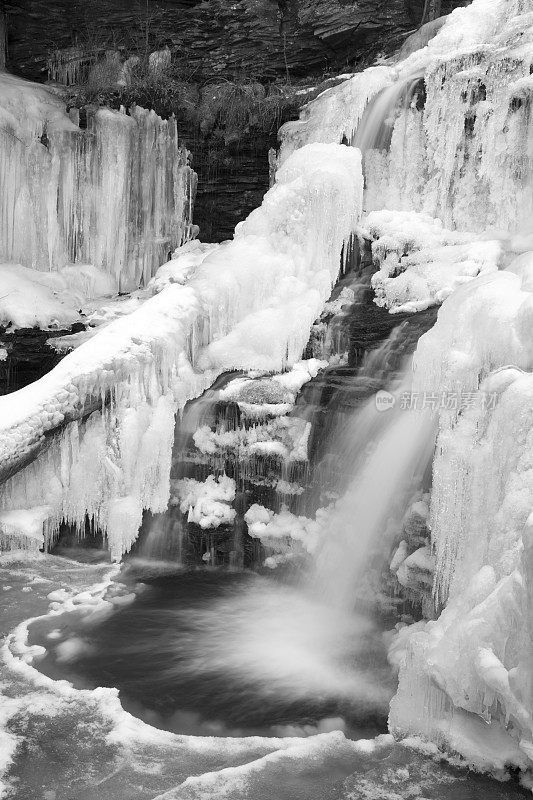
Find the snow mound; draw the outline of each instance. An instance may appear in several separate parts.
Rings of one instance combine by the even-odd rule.
[[[45,272],[24,267],[18,264],[0,264],[0,326],[14,328],[31,328],[50,329],[67,328],[82,319],[81,312],[88,299],[113,295],[118,290],[111,276],[90,265],[82,265],[68,266],[56,272]]]
[[[251,537],[259,539],[265,548],[268,555],[265,561],[265,566],[273,568],[284,562],[306,553],[310,554],[316,551],[320,536],[324,529],[326,513],[325,509],[318,509],[315,520],[291,513],[286,506],[282,506],[281,512],[277,513],[259,504],[253,504],[247,511],[244,518],[248,526],[248,532]]]
[[[221,400],[236,402],[244,416],[257,419],[268,416],[281,416],[289,413],[295,404],[297,396],[304,384],[316,376],[320,370],[327,366],[328,362],[313,358],[297,362],[290,370],[278,374],[249,378],[237,378],[230,382],[219,394]]]

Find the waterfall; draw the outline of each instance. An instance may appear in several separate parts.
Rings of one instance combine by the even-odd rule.
[[[389,150],[396,114],[404,114],[410,108],[416,88],[424,77],[423,71],[400,79],[388,87],[383,89],[368,103],[351,142],[352,146],[359,148],[363,154],[370,150]]]
[[[46,533],[57,532],[63,518],[83,532],[87,515],[108,537],[113,558],[120,559],[137,538],[144,509],[157,513],[166,510],[170,495],[171,452],[176,414],[188,400],[201,394],[221,373],[236,369],[281,371],[299,361],[313,325],[348,255],[348,247],[360,215],[363,188],[360,153],[352,147],[316,144],[298,151],[277,173],[277,181],[258,208],[238,227],[234,240],[215,247],[192,242],[179,250],[174,261],[163,269],[143,304],[129,315],[121,316],[63,359],[57,367],[34,384],[2,399],[0,450],[0,473],[9,478],[2,486],[0,506],[4,511],[46,505],[51,521]]]
[[[394,541],[387,542],[387,531],[395,528],[390,523],[401,521],[412,498],[421,487],[433,454],[434,442],[434,422],[432,413],[424,410],[419,412],[379,405],[380,397],[395,398],[392,393],[384,392],[372,399],[343,432],[348,448],[356,455],[355,462],[359,463],[345,493],[328,520],[322,543],[317,552],[311,583],[317,595],[329,603],[345,609],[354,609],[361,579],[373,552],[383,552],[385,559]],[[405,392],[408,384],[404,383],[399,392],[399,397]]]
[[[396,314],[442,304],[435,328],[421,338],[414,359],[413,396],[432,398],[438,422],[429,514],[432,548],[436,561],[434,591],[437,619],[408,627],[397,634],[400,669],[399,689],[391,707],[390,728],[397,737],[419,735],[465,758],[480,769],[504,769],[507,764],[530,771],[533,740],[529,667],[531,634],[527,611],[531,593],[531,379],[532,361],[531,216],[533,207],[531,98],[533,53],[530,0],[475,0],[468,7],[455,10],[428,45],[397,64],[370,68],[317,97],[302,113],[298,122],[285,125],[282,158],[307,141],[352,141],[364,149],[365,188],[363,230],[372,243],[373,262],[379,269],[372,282],[379,302]],[[350,597],[350,585],[366,564],[349,532],[387,528],[365,508],[366,496],[376,496],[381,479],[385,506],[394,475],[409,458],[401,436],[412,442],[408,421],[400,419],[397,427],[392,423],[363,466],[344,515],[340,512],[338,549],[334,536],[323,543],[325,586],[333,586],[333,596]],[[398,550],[393,566],[410,561]],[[326,556],[342,570],[328,569]],[[382,479],[390,467],[391,485]]]
[[[533,771],[533,714],[531,710],[533,483],[533,306],[532,193],[533,0],[474,0],[468,7],[456,9],[430,43],[401,62],[371,68],[322,93],[285,127],[276,180],[260,207],[238,226],[233,240],[216,247],[186,243],[141,308],[103,329],[28,391],[3,399],[0,420],[1,512],[9,545],[22,512],[32,507],[27,531],[34,544],[54,535],[64,519],[80,531],[89,516],[107,537],[116,561],[134,545],[144,512],[163,513],[170,502],[206,533],[205,561],[215,563],[215,530],[240,518],[227,549],[229,566],[242,567],[242,518],[267,555],[266,566],[298,565],[305,574],[295,586],[262,576],[221,603],[202,607],[188,675],[232,672],[243,684],[252,674],[264,693],[300,699],[320,694],[383,703],[384,695],[367,669],[352,668],[367,646],[368,575],[386,569],[398,579],[404,601],[412,599],[412,571],[422,574],[428,603],[420,603],[422,620],[403,615],[390,637],[400,679],[388,722],[395,737],[421,737],[453,754],[478,769]],[[98,112],[90,124],[96,145],[53,102],[44,126],[41,94],[32,90],[31,124],[21,129],[14,107],[2,111],[9,141],[0,154],[7,191],[0,218],[8,255],[44,269],[68,259],[92,258],[125,285],[145,281],[174,234],[160,224],[162,211],[180,209],[172,188],[192,189],[185,154],[177,149],[174,121],[162,122],[146,112]],[[286,392],[313,327],[346,260],[349,244],[357,234],[370,246],[377,313],[399,320],[395,332],[357,366],[350,350],[345,374],[333,372],[341,361],[320,367],[331,381],[319,403],[343,406],[348,382],[356,387],[329,430],[327,423],[309,438],[313,412],[304,415]],[[186,411],[176,447],[181,452],[190,433],[212,469],[204,482],[171,473],[176,413],[231,369],[244,372],[225,399],[239,406],[233,430],[211,430],[202,417],[217,389]],[[264,496],[275,492],[271,475],[283,460],[294,462],[280,475],[286,497],[309,441],[320,444],[306,465],[301,503],[315,518],[255,503],[244,513],[244,482],[257,463],[266,464]],[[411,319],[439,307],[436,325],[419,339],[411,366],[396,363]],[[144,543],[150,555],[177,529],[177,559],[182,558],[183,531],[157,517]],[[150,148],[152,134],[183,171],[177,183],[157,172]],[[220,474],[218,444],[227,433],[234,443],[235,475]],[[410,508],[417,503],[419,525],[410,542],[398,536]],[[256,423],[249,406],[289,406],[270,420]],[[148,162],[151,191],[129,172]],[[178,215],[177,240],[188,238],[188,211]],[[138,238],[149,235],[155,250],[137,258]],[[149,221],[130,230],[140,208],[156,209]],[[20,221],[35,218],[41,222],[24,237]],[[356,280],[353,297],[354,314],[364,314]],[[250,415],[241,426],[239,413],[247,404]]]

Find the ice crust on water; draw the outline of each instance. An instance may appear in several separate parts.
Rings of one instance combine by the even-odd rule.
[[[183,254],[186,278],[176,262],[173,271],[182,275],[178,283],[172,281],[130,314],[119,317],[70,354],[43,379],[0,400],[1,427],[0,470],[5,477],[32,458],[58,426],[64,427],[40,456],[2,485],[0,508],[6,510],[50,504],[54,511],[49,521],[52,532],[63,519],[84,530],[86,515],[107,534],[114,559],[128,550],[138,534],[143,509],[165,511],[169,497],[169,478],[175,414],[187,400],[200,394],[220,372],[239,367],[281,372],[299,361],[313,321],[319,315],[339,272],[343,250],[354,232],[360,216],[363,186],[359,151],[338,145],[314,144],[300,150],[277,172],[277,181],[257,210],[237,229],[234,240],[214,248],[189,245],[175,255],[178,263]]]
[[[0,260],[48,272],[78,262],[90,264],[107,273],[120,291],[130,291],[148,282],[169,252],[190,238],[192,233],[192,206],[197,178],[189,166],[187,150],[179,144],[175,119],[163,120],[151,111],[134,106],[129,114],[102,108],[89,115],[87,131],[80,129],[73,112],[69,118],[60,99],[45,87],[22,80],[4,72],[0,77]]]

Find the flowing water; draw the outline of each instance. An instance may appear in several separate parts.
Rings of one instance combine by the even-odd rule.
[[[365,110],[360,124],[352,139],[352,146],[359,148],[363,154],[370,150],[385,150],[389,148],[397,109],[408,108],[413,100],[415,91],[423,79],[423,72],[418,72],[397,81],[377,94],[375,98],[370,102]]]

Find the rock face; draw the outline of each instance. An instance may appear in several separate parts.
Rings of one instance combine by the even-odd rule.
[[[60,362],[63,354],[56,351],[47,342],[52,336],[71,334],[83,329],[83,325],[76,323],[73,327],[67,330],[53,331],[40,330],[35,328],[18,329],[14,331],[8,331],[0,326],[0,396],[18,390],[42,377]]]
[[[299,78],[366,63],[378,54],[401,43],[402,35],[418,26],[422,20],[424,0],[268,0],[160,0],[156,3],[127,0],[23,0],[5,0],[8,64],[10,69],[35,80],[45,76],[47,56],[51,50],[89,42],[118,46],[156,49],[166,44],[171,48],[173,59],[182,57],[186,71],[197,74],[199,80],[219,75],[252,77],[267,79],[287,76]],[[446,14],[456,6],[467,4],[461,0],[443,0],[440,14]],[[99,27],[95,36],[95,22]]]

